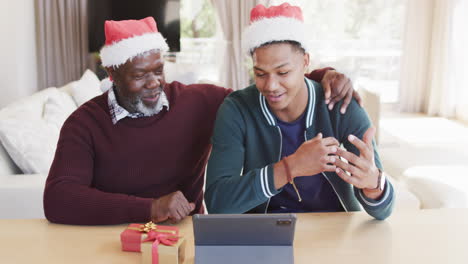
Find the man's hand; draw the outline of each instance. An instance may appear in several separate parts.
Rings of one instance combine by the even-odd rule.
[[[362,108],[362,100],[360,96],[353,88],[351,80],[345,75],[334,70],[328,70],[325,74],[323,78],[321,83],[323,87],[325,94],[325,101],[328,106],[329,110],[332,110],[335,104],[341,100],[344,99],[340,112],[344,114],[353,97],[354,97]]]
[[[180,221],[190,214],[195,208],[195,203],[189,203],[181,191],[177,191],[161,197],[153,201],[151,212],[151,217],[153,222],[157,223],[169,220],[174,223],[176,223]]]
[[[360,150],[360,155],[358,156],[342,149],[338,149],[337,155],[345,159],[350,163],[346,163],[340,159],[336,159],[334,163],[336,166],[336,173],[345,181],[355,186],[360,189],[363,189],[364,194],[369,198],[376,199],[384,192],[380,190],[374,190],[378,184],[378,177],[379,173],[378,169],[375,165],[374,158],[374,151],[372,141],[376,131],[374,127],[370,127],[363,136],[363,141],[353,135],[349,135],[348,140]],[[350,172],[351,176],[344,172]]]
[[[305,142],[297,149],[295,153],[286,158],[287,160],[292,178],[300,176],[312,176],[325,171],[335,171],[336,167],[333,163],[337,157],[335,156],[329,156],[335,154],[339,146],[339,142],[333,137],[324,138],[320,132],[316,137]],[[286,169],[282,160],[274,165],[274,180],[275,188],[278,189],[288,183]]]
[[[292,177],[314,175],[326,171],[335,171],[335,166],[328,163],[333,163],[336,158],[335,156],[329,156],[335,154],[338,149],[339,143],[335,138],[331,137],[324,138],[320,132],[316,137],[305,142],[297,149],[295,153],[291,155],[288,159],[290,163]]]

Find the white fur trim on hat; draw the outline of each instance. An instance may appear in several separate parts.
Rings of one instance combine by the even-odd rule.
[[[151,50],[158,49],[156,50],[166,51],[169,49],[167,44],[165,40],[162,35],[158,32],[159,33],[150,33],[125,39],[121,41],[103,47],[100,52],[103,67],[110,67],[112,66],[117,67],[122,64],[123,64],[128,60],[138,55]]]
[[[283,17],[275,17],[273,18],[265,18],[255,21],[245,29],[243,36],[242,47],[245,52],[249,53],[263,44],[274,41],[279,41],[290,40],[299,42],[306,52],[309,52],[308,45],[308,40],[305,33],[306,33],[304,22],[293,18]]]

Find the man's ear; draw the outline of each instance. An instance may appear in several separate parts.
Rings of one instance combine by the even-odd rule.
[[[112,67],[105,67],[105,69],[108,75],[110,80],[113,81],[116,79],[114,78],[118,76],[115,76],[118,74],[116,70]]]
[[[310,61],[310,57],[309,53],[305,53],[304,56],[304,71],[308,71],[308,69]]]

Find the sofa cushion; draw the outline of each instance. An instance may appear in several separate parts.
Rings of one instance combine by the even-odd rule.
[[[42,90],[24,98],[18,100],[0,110],[0,142],[2,146],[0,148],[0,174],[3,175],[20,173],[19,168],[24,173],[47,173],[54,155],[60,129],[67,117],[75,110],[77,106],[102,93],[99,88],[100,83],[93,71],[87,70],[83,75],[80,80],[71,82],[64,86],[58,89],[53,87]],[[11,164],[13,160],[16,165]]]
[[[16,101],[11,103],[0,110],[0,124],[2,120],[42,120],[44,104],[48,97],[57,92],[57,88],[52,87],[45,89],[26,97],[20,99]],[[0,140],[0,145],[2,145],[0,148],[0,171],[1,177],[12,174],[19,174],[22,172],[18,167],[13,161],[3,145],[1,137]]]
[[[0,180],[1,180],[9,175],[17,174],[21,174],[22,173],[18,166],[17,166],[1,143],[0,141]]]
[[[453,166],[416,166],[406,170],[404,173],[404,181],[409,190],[415,194],[421,200],[421,208],[425,209],[442,208],[464,208],[468,207],[468,166]]]
[[[44,106],[44,111],[43,118],[45,122],[56,127],[59,131],[63,124],[68,117],[75,111],[77,107],[74,101],[69,94],[60,91],[57,93],[51,94],[47,100]]]
[[[59,134],[58,128],[53,125],[48,124],[42,120],[24,120],[12,118],[14,119],[8,119],[0,120],[0,139],[4,147],[12,159],[23,172],[28,174],[41,173],[47,174],[53,159]]]
[[[51,87],[46,89],[42,90],[31,95],[20,99],[11,103],[0,110],[0,120],[12,118],[25,119],[29,119],[40,120],[43,116],[43,112],[44,104],[51,95],[58,92],[57,88]]]
[[[79,106],[91,99],[101,94],[102,94],[100,87],[100,82],[98,78],[95,73],[88,69],[82,76],[81,79],[73,83],[71,87],[71,93],[77,105]]]
[[[387,179],[391,182],[394,188],[395,200],[394,211],[396,212],[410,210],[417,210],[421,208],[421,203],[418,197],[409,190],[404,183],[399,182],[395,180],[387,175]]]
[[[10,157],[23,173],[48,173],[48,171],[54,156],[60,130],[65,120],[76,108],[76,104],[70,95],[65,91],[58,90],[57,88],[49,88],[12,104],[1,111],[0,112],[0,142]],[[6,173],[12,172],[12,167],[1,166],[7,169]]]
[[[40,218],[45,218],[42,201],[44,188],[47,175],[43,174],[36,174],[32,175],[10,175],[0,179],[0,201],[9,201],[0,203],[0,219],[17,219]]]
[[[398,114],[397,117],[388,117],[381,121],[381,125],[382,139],[379,146],[379,152],[385,171],[399,180],[404,180],[404,175],[406,170],[413,168],[422,172],[420,168],[426,167],[428,172],[431,174],[430,168],[436,167],[444,167],[448,169],[467,164],[468,156],[468,127],[458,122],[442,118],[434,117],[429,117],[419,114]],[[417,172],[422,176],[426,174]]]

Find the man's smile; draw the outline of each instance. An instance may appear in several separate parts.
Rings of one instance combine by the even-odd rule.
[[[266,96],[269,102],[278,102],[280,101],[285,97],[286,93],[286,92],[276,95],[272,95],[274,94],[268,95]]]

